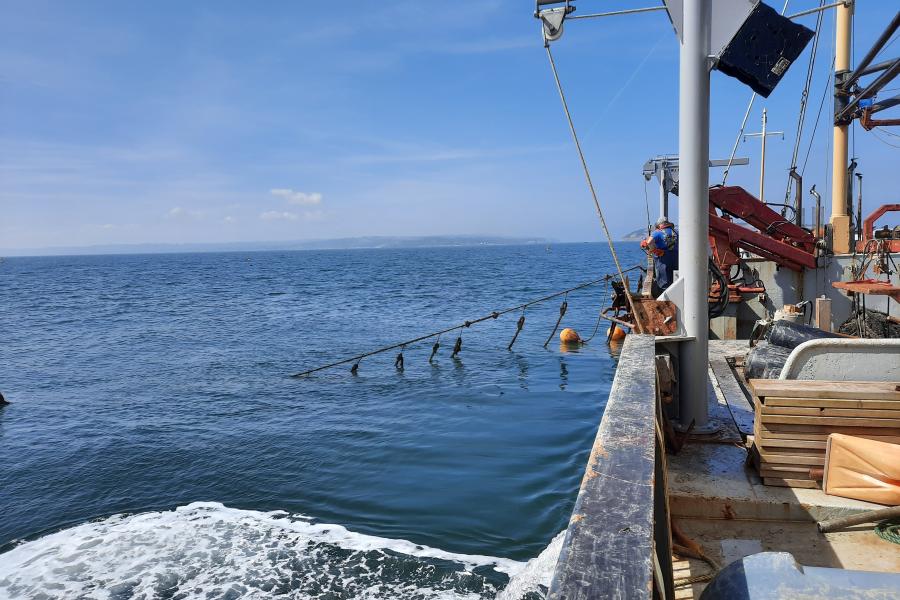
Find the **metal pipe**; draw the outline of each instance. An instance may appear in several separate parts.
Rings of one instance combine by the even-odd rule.
[[[816,238],[819,238],[821,234],[821,195],[816,191],[816,187],[814,184],[809,192],[816,200],[815,206],[814,229],[813,233]]]
[[[891,82],[900,72],[900,58],[894,60],[891,66],[889,67],[867,87],[862,91],[856,94],[852,101],[843,106],[841,111],[835,115],[835,123],[844,123],[852,120],[853,115],[861,100],[869,97],[875,94],[885,85]]]
[[[659,217],[668,217],[668,200],[667,177],[667,173],[668,169],[664,163],[660,169],[658,178],[660,185],[660,194]]]
[[[900,10],[894,16],[891,22],[888,26],[882,33],[851,74],[846,79],[843,83],[843,88],[846,90],[850,88],[861,75],[861,71],[865,70],[885,45],[889,41],[893,34],[900,26]]]
[[[834,8],[840,6],[848,6],[852,4],[852,0],[842,0],[842,1],[798,12],[787,16],[788,19],[793,19],[823,11],[827,9]]]
[[[857,242],[862,240],[862,193],[863,174],[857,172],[855,175],[858,181],[858,194],[856,216],[856,238]]]
[[[881,71],[889,67],[893,64],[895,59],[890,59],[870,66],[858,72],[858,76],[860,77],[880,71]]]
[[[567,17],[569,19],[583,19],[607,17],[631,14],[666,10],[666,6],[655,6],[649,7],[623,10],[600,13],[587,14],[583,15],[575,15]]]
[[[900,104],[900,93],[890,98],[878,100],[871,108],[869,112],[874,113],[880,112],[880,111]]]
[[[850,248],[850,219],[846,207],[848,149],[848,124],[835,121],[833,132],[833,148],[831,217],[833,253],[838,254],[847,254]],[[844,79],[850,68],[852,8],[847,6],[838,6],[836,13],[835,76],[835,113],[846,102],[847,96],[842,88]]]
[[[683,283],[682,319],[686,335],[695,339],[682,342],[680,364],[681,408],[679,417],[682,427],[693,425],[696,432],[708,430],[708,409],[707,386],[709,321],[708,317],[709,189],[709,130],[710,78],[708,62],[711,12],[711,0],[684,0],[683,5],[683,32],[680,53],[679,88],[679,199],[680,207],[679,270]]]
[[[820,532],[825,533],[831,532],[851,526],[880,521],[900,517],[900,506],[894,506],[860,513],[827,521],[818,522],[817,525]]]
[[[764,187],[765,171],[766,145],[767,113],[767,108],[764,107],[762,113],[761,149],[760,180],[759,184],[760,188],[759,200],[764,203],[764,197],[765,191]]]

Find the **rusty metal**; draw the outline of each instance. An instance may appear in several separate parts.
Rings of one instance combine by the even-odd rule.
[[[863,223],[862,230],[863,234],[862,239],[858,240],[856,244],[857,253],[866,252],[868,243],[876,238],[874,226],[876,221],[888,212],[900,212],[900,204],[884,204],[867,216]],[[896,253],[900,252],[900,239],[887,239],[883,240],[886,246],[885,251],[892,253]]]
[[[868,131],[880,126],[895,126],[900,125],[900,119],[896,118],[892,119],[873,119],[871,109],[864,109],[859,119],[859,121],[863,128]]]
[[[871,295],[885,295],[890,297],[896,301],[900,302],[900,287],[894,286],[888,282],[871,279],[843,282],[833,282],[832,286],[837,289],[842,289],[849,293]]]
[[[817,240],[812,233],[772,209],[738,186],[712,188],[709,193],[709,241],[714,262],[728,281],[729,302],[741,302],[745,294],[764,294],[766,289],[755,282],[744,281],[742,285],[732,271],[736,267],[746,273],[745,267],[740,255],[741,250],[751,253],[795,271],[816,267],[815,249]],[[736,222],[738,218],[756,230]],[[712,293],[718,293],[718,287],[714,286]]]

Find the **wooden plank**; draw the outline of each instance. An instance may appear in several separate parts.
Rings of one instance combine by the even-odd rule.
[[[808,489],[818,489],[819,487],[818,483],[814,481],[794,479],[785,479],[764,477],[763,482],[765,485],[781,487],[801,488]]]
[[[817,455],[784,454],[780,453],[774,454],[761,449],[760,448],[759,453],[762,465],[769,463],[771,464],[815,466],[824,466],[825,461],[825,457],[824,453]]]
[[[654,490],[656,459],[656,424],[655,341],[653,336],[632,334],[626,337],[608,400],[588,462],[548,593],[548,599],[585,600],[597,598],[630,598],[650,600],[653,596],[654,508]]]
[[[768,465],[759,469],[759,475],[762,477],[767,477],[784,478],[806,480],[813,480],[810,476],[810,467],[773,465]]]
[[[763,399],[763,404],[767,407],[815,407],[838,408],[877,409],[896,410],[900,409],[900,401],[892,400],[867,400],[832,398],[797,398],[770,396]]]
[[[760,397],[776,396],[782,397],[825,398],[846,398],[864,400],[900,400],[900,382],[859,382],[843,381],[839,382],[804,380],[754,379],[749,382],[753,394]]]
[[[815,441],[827,441],[830,432],[814,433],[810,433],[794,431],[786,432],[774,432],[766,430],[762,430],[756,434],[756,439],[762,444],[767,444],[781,440],[794,441],[806,440]],[[890,443],[900,443],[900,435],[884,435],[865,433],[854,433],[848,435]],[[879,432],[890,431],[885,429],[880,429]],[[840,433],[838,430],[833,433]]]
[[[752,402],[745,394],[728,362],[723,358],[714,358],[709,361],[712,372],[727,403],[728,408],[735,423],[741,434],[745,436],[752,434],[754,418]]]
[[[756,442],[762,449],[771,448],[794,448],[815,449],[824,451],[827,444],[827,440],[806,440],[770,438],[762,436],[756,438]]]
[[[859,418],[877,418],[900,419],[900,408],[893,410],[874,409],[848,408],[804,407],[774,407],[767,404],[762,410],[762,415],[781,415],[814,416],[850,417]]]
[[[824,456],[824,449],[816,448],[792,446],[788,447],[777,445],[772,446],[757,442],[757,445],[760,450],[770,455],[786,455],[784,454],[796,455]]]
[[[857,418],[843,417],[829,417],[825,416],[817,417],[782,415],[772,415],[762,414],[760,420],[762,424],[784,424],[805,425],[823,427],[831,426],[877,428],[879,427],[900,429],[900,419]]]

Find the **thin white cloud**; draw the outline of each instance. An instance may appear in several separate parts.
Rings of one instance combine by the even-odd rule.
[[[260,214],[259,218],[264,221],[296,221],[301,217],[296,213],[285,211],[276,211],[265,211]]]
[[[235,217],[228,215],[223,218],[223,222],[227,224],[233,224],[237,222],[237,220]]]
[[[200,211],[188,209],[179,206],[171,209],[166,214],[167,219],[179,220],[199,220],[204,217],[204,213]]]
[[[322,200],[322,194],[317,192],[308,193],[298,191],[288,188],[278,188],[269,190],[272,195],[285,199],[289,205],[307,206],[320,204]]]

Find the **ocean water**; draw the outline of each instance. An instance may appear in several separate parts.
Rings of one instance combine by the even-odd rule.
[[[427,362],[432,340],[405,348],[405,370],[394,369],[395,352],[363,360],[355,376],[347,365],[300,380],[289,374],[476,317],[613,272],[608,250],[600,243],[419,249],[9,258],[0,263],[0,390],[11,403],[0,412],[0,597],[169,598],[494,598],[513,578],[516,598],[539,598],[553,563],[551,541],[564,529],[614,373],[615,357],[602,338],[572,352],[555,340],[542,347],[558,316],[560,298],[526,310],[526,325],[512,352],[506,350],[518,312],[465,329],[459,359],[449,358],[456,334],[445,335],[433,366]],[[563,324],[589,336],[609,293],[601,285],[571,293]],[[642,262],[638,246],[622,243],[619,256],[626,266]]]

